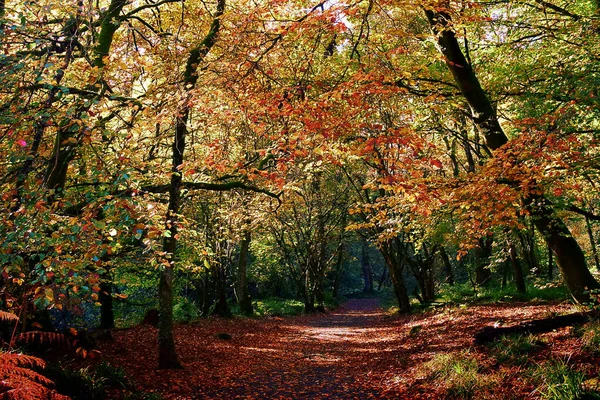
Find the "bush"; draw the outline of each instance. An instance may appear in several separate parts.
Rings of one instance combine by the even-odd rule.
[[[196,304],[186,298],[178,298],[173,308],[174,321],[179,322],[188,323],[200,317],[200,313]]]
[[[301,315],[304,310],[304,304],[298,300],[275,298],[265,298],[267,299],[258,300],[253,303],[256,315],[261,316],[288,316]]]

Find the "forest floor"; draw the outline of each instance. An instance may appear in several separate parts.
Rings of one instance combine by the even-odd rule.
[[[473,334],[485,326],[508,325],[574,311],[573,306],[565,303],[516,303],[442,308],[417,315],[387,316],[374,299],[353,299],[328,314],[281,318],[273,317],[257,319],[245,318],[223,319],[213,318],[175,327],[176,346],[184,369],[171,371],[157,370],[157,329],[147,325],[114,332],[115,342],[101,342],[102,357],[113,365],[123,367],[139,390],[159,393],[166,399],[394,399],[445,398],[463,394],[438,375],[433,374],[432,358],[450,363],[440,355],[449,354],[473,360],[476,366],[474,371],[458,371],[457,380],[472,374],[475,380],[465,383],[472,386],[465,394],[480,398],[536,398],[536,387],[525,371],[550,359],[559,359],[574,365],[588,377],[598,376],[600,359],[581,350],[580,339],[568,327],[537,336],[543,345],[527,355],[526,365],[500,365],[490,346],[474,346]],[[219,339],[220,332],[231,335],[230,339]]]

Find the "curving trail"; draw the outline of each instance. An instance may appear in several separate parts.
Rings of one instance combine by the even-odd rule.
[[[336,311],[326,314],[290,318],[236,319],[231,320],[207,319],[194,324],[176,326],[175,333],[177,348],[185,370],[171,371],[157,371],[156,328],[145,326],[114,332],[115,342],[102,344],[103,355],[111,364],[123,366],[142,390],[160,392],[166,399],[365,399],[444,398],[443,388],[423,378],[418,367],[438,353],[456,352],[472,347],[472,333],[483,326],[501,320],[505,323],[517,322],[543,313],[564,311],[565,305],[538,305],[518,304],[445,309],[414,316],[388,317],[379,308],[375,299],[358,299],[349,301]],[[514,395],[516,390],[509,379],[504,386],[506,391]],[[231,340],[218,339],[216,335],[223,332],[230,333]],[[483,358],[485,350],[479,353]]]

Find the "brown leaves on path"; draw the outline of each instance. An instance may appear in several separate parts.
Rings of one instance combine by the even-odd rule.
[[[123,366],[139,388],[145,391],[158,392],[168,399],[314,399],[318,398],[359,399],[443,398],[444,388],[422,379],[419,367],[437,354],[457,352],[473,347],[473,333],[484,326],[495,323],[512,324],[570,310],[569,304],[539,305],[519,304],[449,308],[414,316],[386,316],[377,306],[377,299],[349,300],[343,307],[329,314],[286,318],[242,319],[207,319],[188,325],[180,325],[175,328],[176,345],[184,370],[156,370],[157,363],[156,328],[142,326],[114,333],[115,342],[101,344],[105,359],[114,365]],[[519,383],[508,374],[502,388],[514,393],[531,391],[529,387],[518,387]],[[229,333],[231,340],[219,339],[219,333]],[[483,360],[485,356],[485,348],[474,352]]]

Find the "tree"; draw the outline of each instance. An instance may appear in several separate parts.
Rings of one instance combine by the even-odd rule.
[[[438,42],[439,48],[444,57],[445,62],[457,85],[470,107],[473,122],[485,137],[486,145],[492,150],[498,150],[508,143],[508,138],[500,125],[496,112],[459,45],[456,35],[452,27],[452,19],[449,6],[446,2],[439,2],[432,9],[425,8],[425,13]],[[584,253],[564,222],[555,213],[551,203],[544,195],[533,180],[527,188],[528,192],[524,194],[524,202],[531,212],[534,223],[556,255],[558,265],[565,281],[574,298],[582,303],[590,300],[586,290],[600,288],[600,284],[591,275],[587,266]],[[521,181],[512,183],[522,187]]]

